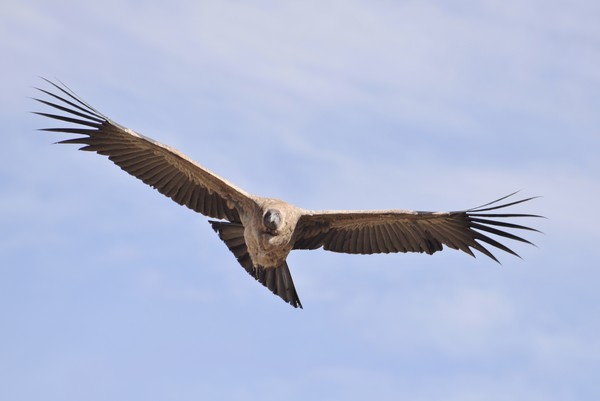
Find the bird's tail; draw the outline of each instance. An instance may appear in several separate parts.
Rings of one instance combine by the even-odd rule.
[[[244,238],[244,229],[243,224],[218,221],[208,221],[237,259],[240,264],[249,274],[275,294],[293,306],[303,308],[295,288],[288,266],[286,262],[279,266],[274,268],[266,268],[254,265],[248,252]]]

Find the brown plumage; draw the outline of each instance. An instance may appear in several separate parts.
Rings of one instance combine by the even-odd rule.
[[[213,219],[209,222],[242,266],[250,275],[294,307],[302,307],[293,283],[286,259],[292,249],[319,249],[354,254],[413,252],[432,254],[443,249],[444,245],[474,255],[472,250],[476,250],[497,261],[496,257],[485,246],[491,246],[517,256],[515,252],[489,235],[531,244],[528,240],[505,231],[510,229],[538,231],[532,228],[501,220],[506,218],[541,217],[529,214],[499,213],[496,210],[526,202],[531,198],[502,203],[510,195],[476,208],[451,212],[424,212],[405,210],[361,211],[311,211],[302,209],[280,200],[251,195],[201,166],[176,150],[152,140],[114,122],[83,101],[65,86],[46,80],[56,91],[37,89],[49,97],[35,100],[63,113],[59,114],[36,112],[35,114],[72,124],[70,127],[46,128],[42,130],[80,135],[57,143],[83,145],[80,150],[93,151],[106,156],[119,167],[178,203]]]

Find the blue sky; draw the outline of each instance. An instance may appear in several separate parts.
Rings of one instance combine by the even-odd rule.
[[[597,200],[600,196],[600,6],[594,1],[249,1],[97,2],[5,0],[0,10],[2,148],[0,160],[0,400],[40,400],[306,400],[591,400],[600,398],[600,311]],[[288,260],[305,310],[294,310],[248,277],[202,217],[176,204],[126,174],[102,157],[51,144],[62,136],[34,131],[49,123],[27,112],[39,108],[28,98],[36,95],[33,86],[44,86],[39,76],[62,80],[91,104],[123,125],[175,147],[251,193],[282,198],[308,209],[385,209],[454,210],[476,206],[516,190],[543,197],[519,208],[520,212],[544,214],[548,219],[528,222],[545,233],[527,235],[538,247],[515,245],[523,260],[499,253],[502,265],[449,250],[433,255],[350,256],[321,251],[292,253]]]

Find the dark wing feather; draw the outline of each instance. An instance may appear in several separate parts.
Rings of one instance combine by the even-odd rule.
[[[40,89],[50,100],[34,99],[41,103],[66,114],[57,114],[37,112],[34,114],[75,125],[75,127],[47,128],[41,130],[46,131],[82,135],[78,137],[57,142],[63,144],[82,144],[81,150],[93,151],[106,156],[123,170],[136,177],[178,203],[207,216],[236,222],[240,221],[238,208],[248,207],[251,201],[250,195],[196,163],[176,150],[137,133],[114,122],[83,101],[67,88],[46,80],[56,89],[56,93]]]
[[[240,224],[215,221],[209,221],[215,231],[224,242],[237,259],[241,266],[254,278],[282,299],[296,308],[302,306],[295,288],[288,266],[286,262],[275,268],[271,268],[255,267],[248,253],[244,237],[244,227]]]
[[[473,248],[498,262],[496,257],[488,250],[487,245],[518,256],[515,252],[489,235],[530,244],[528,240],[504,230],[510,229],[538,231],[532,228],[500,220],[507,218],[536,217],[542,216],[526,214],[486,213],[532,200],[531,198],[500,204],[501,201],[515,194],[511,194],[502,198],[479,207],[463,211],[447,212],[427,212],[396,210],[382,211],[339,211],[307,212],[300,218],[295,231],[294,249],[316,249],[322,247],[326,250],[343,253],[362,254],[405,252],[417,252],[431,254],[442,250],[444,245],[451,248],[461,250],[473,256]]]

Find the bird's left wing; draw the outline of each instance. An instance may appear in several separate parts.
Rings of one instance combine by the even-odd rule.
[[[392,253],[399,252],[417,252],[430,254],[443,250],[443,245],[463,251],[473,256],[472,248],[498,261],[486,247],[488,245],[518,256],[514,251],[489,235],[531,244],[529,241],[505,230],[510,229],[536,231],[535,229],[502,220],[507,218],[542,217],[529,214],[499,213],[495,211],[528,201],[533,198],[498,204],[514,193],[479,207],[462,211],[446,212],[426,212],[402,210],[372,211],[307,211],[301,216],[296,227],[294,242],[294,249],[316,249],[322,247],[329,251],[354,254]]]
[[[62,113],[62,114],[35,112],[35,114],[72,124],[72,127],[56,128],[47,128],[42,130],[80,135],[80,137],[64,140],[57,143],[85,145],[80,150],[93,151],[106,156],[120,168],[151,186],[178,203],[207,216],[220,219],[226,219],[232,222],[240,222],[239,209],[249,210],[253,204],[252,196],[203,167],[176,150],[137,133],[114,122],[83,101],[65,86],[46,80],[58,91],[54,93],[39,88],[50,100],[34,99]]]

